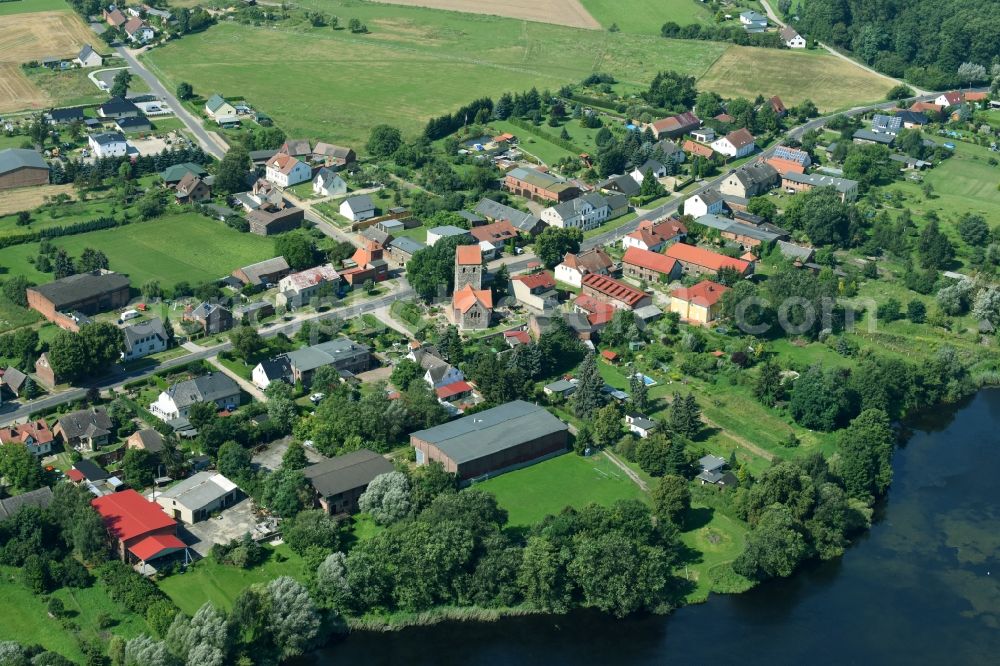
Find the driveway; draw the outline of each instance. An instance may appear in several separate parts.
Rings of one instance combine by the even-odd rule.
[[[267,448],[252,456],[252,463],[254,467],[273,471],[279,468],[283,457],[292,440],[292,437],[285,437],[270,443]],[[328,459],[312,448],[307,446],[305,450],[307,460],[311,463],[317,463]]]
[[[248,532],[253,536],[257,526],[257,521],[253,514],[252,509],[253,502],[250,498],[246,498],[240,502],[225,510],[216,516],[192,525],[180,525],[182,538],[188,546],[202,557],[207,557],[213,545],[218,544],[226,544],[234,539],[238,539]]]

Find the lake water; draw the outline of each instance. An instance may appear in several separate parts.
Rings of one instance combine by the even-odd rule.
[[[465,665],[734,663],[939,664],[1000,664],[1000,390],[986,390],[954,410],[941,410],[913,426],[918,430],[894,459],[895,475],[891,491],[872,530],[837,561],[815,564],[786,580],[770,582],[745,595],[713,596],[706,604],[686,607],[667,617],[647,617],[620,621],[593,612],[556,617],[511,618],[494,623],[449,623],[388,633],[356,633],[318,654],[311,662],[320,665],[345,664]]]

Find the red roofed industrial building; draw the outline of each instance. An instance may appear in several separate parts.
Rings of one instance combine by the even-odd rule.
[[[149,501],[137,492],[131,489],[93,499],[91,503],[100,515],[110,535],[114,539],[119,556],[126,563],[147,562],[185,550],[187,546],[176,536],[177,523],[161,509],[159,505]]]
[[[665,256],[675,259],[681,266],[683,273],[693,273],[697,275],[708,273],[717,273],[722,267],[732,267],[744,275],[751,272],[753,265],[749,262],[717,253],[703,248],[680,243],[676,243],[668,248]]]
[[[582,293],[609,304],[618,309],[626,309],[630,310],[651,304],[651,296],[629,285],[608,276],[591,273],[584,276],[582,286]]]
[[[663,254],[642,249],[632,246],[627,249],[622,259],[623,271],[624,275],[635,279],[649,281],[670,281],[680,274],[680,266],[676,260]]]

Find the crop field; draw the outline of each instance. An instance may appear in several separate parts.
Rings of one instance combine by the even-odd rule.
[[[289,135],[342,142],[361,149],[373,124],[390,123],[411,136],[421,131],[428,118],[448,113],[478,97],[531,88],[552,89],[581,80],[592,72],[609,72],[631,88],[646,87],[658,70],[671,67],[700,77],[728,47],[716,43],[668,40],[650,35],[630,35],[578,29],[485,16],[367,3],[349,7],[306,0],[303,5],[337,13],[343,22],[356,16],[368,24],[371,35],[356,35],[328,28],[260,28],[223,24],[149,52],[143,58],[170,89],[183,80],[192,84],[198,94],[241,95],[273,118]]]
[[[48,97],[25,76],[19,64],[0,62],[0,113],[28,109],[42,109],[48,107]]]
[[[70,11],[69,5],[63,0],[14,0],[0,3],[0,17],[18,14],[47,11]]]
[[[422,7],[470,13],[495,15],[518,19],[589,29],[600,29],[601,25],[578,0],[506,0],[502,3],[492,2],[488,0],[375,0],[391,4]]]
[[[699,89],[713,91],[725,96],[741,96],[752,99],[758,94],[780,96],[786,105],[791,106],[810,98],[821,111],[833,111],[883,99],[891,84],[889,80],[866,71],[837,57],[821,53],[734,46],[719,58],[698,82]]]
[[[75,56],[83,45],[95,41],[96,37],[77,15],[68,11],[68,6],[66,11],[44,11],[27,14],[0,15],[0,57],[5,62],[22,63],[50,56],[56,57]]]
[[[582,4],[597,21],[606,29],[615,24],[622,32],[629,33],[659,35],[662,25],[669,20],[680,25],[713,23],[713,16],[707,6],[697,0],[581,0]]]
[[[235,268],[275,256],[273,239],[237,232],[221,223],[193,213],[172,214],[147,222],[139,222],[123,227],[57,238],[52,241],[58,247],[64,248],[72,257],[78,257],[86,247],[100,248],[107,256],[112,270],[128,274],[133,285],[137,287],[147,280],[159,280],[164,287],[171,287],[179,281],[187,281],[194,284],[223,277]],[[0,264],[12,274],[22,274],[38,284],[52,281],[51,274],[38,272],[28,260],[38,255],[38,243],[31,243],[0,249]]]
[[[0,217],[21,211],[30,211],[43,204],[47,198],[63,193],[74,197],[74,186],[68,185],[52,185],[22,188],[0,191]],[[22,232],[31,230],[20,229]]]

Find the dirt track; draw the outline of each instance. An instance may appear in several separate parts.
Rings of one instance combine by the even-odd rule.
[[[500,2],[488,2],[484,0],[375,0],[389,4],[406,5],[470,13],[485,14],[588,29],[601,29],[602,27],[577,0],[504,0]]]

